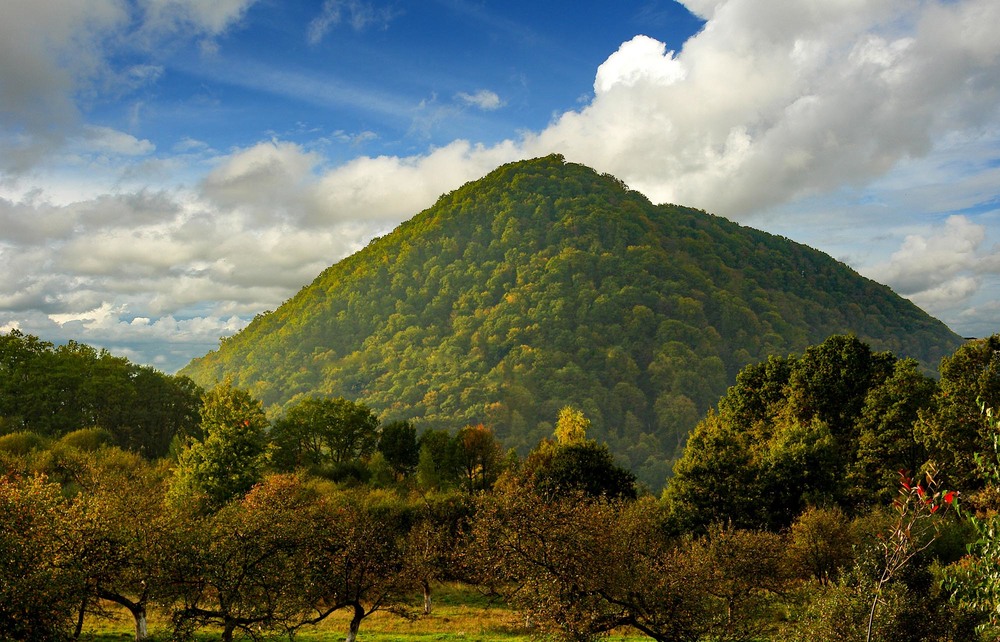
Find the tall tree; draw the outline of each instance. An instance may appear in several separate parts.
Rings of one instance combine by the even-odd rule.
[[[503,459],[501,446],[491,429],[481,424],[476,425],[469,425],[461,429],[456,436],[457,449],[465,481],[466,489],[470,492],[488,490],[496,480],[500,473]]]
[[[0,598],[0,641],[46,642],[70,637],[88,599],[86,581],[76,558],[76,527],[82,521],[77,509],[64,498],[59,485],[48,481],[45,477],[11,478],[0,474]]]
[[[419,449],[417,441],[416,430],[409,421],[394,421],[386,424],[382,427],[379,438],[378,448],[397,477],[406,477],[414,472],[419,462]]]
[[[217,386],[205,394],[201,415],[201,428],[205,438],[192,442],[181,455],[177,466],[172,494],[176,496],[204,497],[207,509],[217,509],[233,498],[239,498],[261,479],[265,461],[267,419],[260,403],[246,391],[235,388],[227,381]]]
[[[276,461],[283,468],[306,465],[342,464],[370,456],[376,449],[379,437],[379,423],[377,418],[367,406],[341,398],[306,398],[292,405],[277,422],[271,438],[276,448]]]
[[[980,409],[980,403],[990,408],[1000,408],[1000,333],[987,338],[969,341],[941,362],[939,386],[932,406],[921,411],[917,433],[932,459],[941,466],[942,475],[952,487],[967,489],[981,488],[983,481],[977,472],[974,454],[990,452],[992,445],[992,436],[987,419]]]

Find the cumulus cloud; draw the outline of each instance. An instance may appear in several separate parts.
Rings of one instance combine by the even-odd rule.
[[[153,51],[167,39],[216,37],[237,22],[255,0],[146,0],[136,3],[119,0],[10,0],[4,4],[3,18],[0,22],[0,174],[23,174],[62,146],[66,138],[78,133],[77,139],[92,139],[101,144],[123,144],[127,135],[119,133],[117,140],[110,140],[107,132],[95,127],[83,128],[79,106],[81,99],[94,100],[97,90],[116,97],[157,80],[164,70],[158,65],[144,62],[117,67],[109,54],[125,49],[137,54]]]
[[[766,3],[730,0],[716,3],[692,3],[691,9],[711,19],[676,55],[642,35],[626,43],[602,65],[596,79],[594,100],[581,111],[567,113],[529,144],[530,149],[561,149],[569,156],[613,173],[656,200],[693,204],[731,217],[742,218],[763,208],[845,184],[863,184],[888,171],[901,159],[927,153],[935,136],[994,120],[1000,92],[1000,42],[982,27],[983,21],[1000,20],[1000,5],[986,0],[947,4],[903,2]]]
[[[945,313],[966,304],[980,290],[984,276],[1000,274],[1000,246],[984,247],[986,232],[985,226],[971,222],[966,216],[952,215],[941,225],[924,232],[907,235],[899,249],[888,260],[865,271],[872,277],[887,284],[933,314]]]
[[[616,86],[632,87],[641,82],[650,82],[667,86],[684,79],[685,73],[683,66],[675,59],[673,51],[666,52],[666,45],[652,38],[640,35],[625,43],[598,68],[594,85],[595,94],[606,94]]]
[[[197,140],[182,139],[170,153],[210,162],[210,169],[176,188],[122,187],[75,198],[55,198],[51,190],[0,197],[0,326],[131,350],[143,360],[174,369],[261,310],[273,308],[320,271],[457,187],[508,161],[555,152],[617,176],[655,201],[683,203],[745,221],[779,209],[787,227],[825,224],[805,220],[817,212],[791,206],[836,190],[861,190],[878,183],[880,197],[842,219],[861,226],[881,209],[908,212],[879,243],[891,249],[864,271],[933,311],[960,320],[960,308],[978,316],[961,320],[971,326],[991,311],[981,298],[1000,271],[1000,253],[980,210],[996,196],[1000,142],[1000,41],[992,31],[1000,21],[1000,5],[994,0],[833,0],[821,3],[789,3],[782,0],[687,0],[688,9],[707,20],[704,29],[674,52],[654,38],[640,35],[620,45],[595,72],[592,96],[583,107],[558,115],[546,129],[490,146],[461,139],[411,156],[365,156],[335,165],[305,144],[271,139],[220,154]],[[86,163],[160,162],[151,143],[115,129],[79,124],[75,97],[102,74],[130,88],[156,79],[162,70],[151,64],[113,70],[101,52],[113,33],[138,38],[187,29],[197,38],[213,38],[239,22],[250,1],[146,0],[135,7],[110,0],[67,4],[60,13],[34,1],[14,0],[15,20],[0,21],[0,150],[4,169],[31,163],[31,153],[57,145]],[[358,30],[387,25],[393,17],[360,0],[327,0],[309,28],[308,40],[316,45],[341,23]],[[430,105],[428,119],[470,107],[490,111],[504,104],[496,92],[458,93],[450,105]],[[961,180],[940,179],[961,163]],[[932,226],[918,215],[944,221]],[[24,60],[22,69],[2,61]]]
[[[304,151],[298,144],[272,141],[256,145],[229,155],[213,170],[207,175],[202,184],[203,193],[221,208],[231,210],[242,209],[263,218],[278,216],[297,218],[307,209],[311,187],[314,183],[313,170],[321,159],[316,154]]]

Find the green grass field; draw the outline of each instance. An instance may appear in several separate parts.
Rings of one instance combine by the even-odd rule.
[[[416,602],[410,609],[412,616],[407,618],[390,613],[378,612],[363,620],[358,637],[359,642],[388,642],[395,641],[418,642],[526,642],[537,639],[524,625],[523,618],[506,606],[462,585],[450,584],[436,587],[433,612],[428,616],[421,615]],[[92,617],[87,621],[82,638],[94,642],[120,642],[134,638],[133,622],[123,610],[121,616],[111,621]],[[318,626],[303,628],[295,637],[296,642],[340,642],[346,639],[349,616],[345,611],[333,615]],[[165,634],[169,623],[164,615],[153,613],[150,618],[150,632],[154,635]],[[219,631],[204,629],[200,631],[197,640],[212,641],[221,638]],[[615,635],[607,639],[617,642],[647,639],[640,636]],[[286,635],[275,639],[287,639]]]

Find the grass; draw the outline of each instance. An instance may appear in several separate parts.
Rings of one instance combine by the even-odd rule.
[[[359,642],[527,642],[538,639],[524,627],[523,617],[503,604],[484,596],[476,590],[460,584],[446,584],[435,589],[433,612],[428,616],[422,616],[415,602],[410,609],[414,617],[406,618],[390,613],[376,612],[362,622],[358,637]],[[87,620],[82,639],[94,642],[121,642],[134,638],[133,622],[126,612],[122,611],[120,617],[110,620],[91,617]],[[350,615],[344,611],[335,614],[319,625],[302,629],[295,637],[296,642],[340,642],[345,640]],[[150,630],[153,635],[166,632],[169,623],[165,614],[155,613],[150,616]],[[207,642],[221,638],[218,631],[208,628],[200,631],[197,640]],[[608,639],[616,642],[647,639],[642,637],[613,636]],[[284,635],[274,639],[288,639]]]

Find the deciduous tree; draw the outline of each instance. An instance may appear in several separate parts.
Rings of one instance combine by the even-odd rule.
[[[231,499],[240,497],[261,479],[265,461],[266,431],[268,423],[260,403],[246,391],[234,387],[227,381],[206,392],[201,413],[201,428],[204,434],[203,439],[193,441],[180,456],[171,493],[176,497],[203,497],[208,509],[218,509]]]

